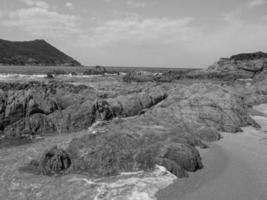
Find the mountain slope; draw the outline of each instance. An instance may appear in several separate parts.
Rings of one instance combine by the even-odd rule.
[[[25,41],[21,42],[16,42],[4,40],[0,39],[0,64],[9,65],[48,65],[50,66],[55,65],[74,66],[78,66],[81,64],[75,60],[62,52],[48,43],[44,40]]]

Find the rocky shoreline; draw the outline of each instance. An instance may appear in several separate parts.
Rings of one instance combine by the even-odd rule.
[[[170,82],[153,81],[149,80],[135,83],[126,81],[124,77],[99,77],[92,82],[88,79],[82,83],[76,84],[72,81],[52,80],[28,82],[0,82],[0,153],[8,161],[7,151],[15,153],[17,149],[25,149],[21,152],[26,160],[19,159],[13,170],[21,169],[19,173],[15,173],[16,180],[22,183],[27,175],[36,181],[36,188],[29,186],[32,190],[31,197],[37,198],[35,190],[42,192],[47,184],[63,184],[67,177],[71,177],[75,174],[82,174],[95,179],[117,176],[124,172],[135,172],[142,171],[149,173],[154,170],[156,166],[162,166],[178,178],[187,177],[189,173],[194,172],[203,168],[202,160],[197,148],[208,148],[207,142],[221,140],[221,132],[236,133],[242,131],[242,127],[251,126],[256,128],[260,127],[249,114],[253,112],[252,105],[267,103],[266,71],[267,67],[265,55],[252,54],[252,55],[236,56],[219,62],[206,70],[189,72],[191,77],[189,82],[175,78]],[[14,176],[4,171],[12,162],[8,163],[2,162],[3,169],[1,174],[5,182],[3,188],[10,189]],[[27,156],[28,145],[16,146],[25,142],[34,147],[31,156]],[[59,138],[47,146],[46,138],[51,135]],[[52,183],[49,179],[50,175],[63,177]],[[40,181],[39,177],[45,175],[47,183]],[[240,71],[245,70],[239,66],[246,66],[245,74],[240,75]],[[227,79],[214,80],[218,78],[218,73]],[[44,137],[44,141],[35,142],[39,137]],[[27,191],[18,186],[23,195]],[[45,193],[38,199],[47,199]],[[55,194],[52,199],[61,199]],[[62,186],[62,190],[66,190],[68,186]],[[69,138],[67,143],[64,137]],[[80,131],[84,132],[78,137]],[[95,194],[92,189],[90,194]],[[38,147],[42,143],[42,148]]]
[[[241,128],[243,131],[236,134],[222,133],[223,139],[209,144],[211,146],[205,152],[201,151],[201,155],[205,168],[197,173],[191,174],[189,179],[181,179],[157,193],[158,200],[177,200],[177,196],[181,200],[197,199],[202,200],[210,200],[239,199],[248,200],[255,199],[260,200],[266,198],[266,184],[267,176],[265,175],[266,167],[266,155],[267,150],[266,141],[266,134],[267,122],[266,113],[267,104],[262,104],[258,106],[254,106],[254,109],[259,112],[254,114],[252,117],[263,128],[257,129],[250,127]]]

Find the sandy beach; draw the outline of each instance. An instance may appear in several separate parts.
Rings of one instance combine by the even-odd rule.
[[[222,133],[223,139],[218,142],[211,144],[208,150],[201,151],[204,165],[204,169],[190,175],[191,178],[179,180],[167,188],[159,192],[157,196],[159,200],[226,200],[263,200],[267,199],[267,137],[266,133],[267,129],[267,117],[257,116],[252,117],[263,127],[259,130],[249,127],[243,128],[244,132],[236,134]],[[266,114],[267,116],[267,104],[264,105],[256,106],[255,109]]]

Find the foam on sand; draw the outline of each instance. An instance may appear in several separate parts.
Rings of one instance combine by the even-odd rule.
[[[159,190],[164,188],[171,184],[176,180],[176,176],[167,171],[164,167],[157,165],[155,170],[149,173],[144,173],[146,172],[136,174],[136,173],[131,174],[131,173],[124,174],[120,176],[117,180],[110,182],[103,182],[98,183],[99,186],[98,193],[95,198],[95,200],[106,199],[112,199],[117,200],[121,199],[134,200],[154,200],[156,199],[155,195]],[[126,175],[128,177],[122,177]]]
[[[120,175],[105,179],[89,179],[82,177],[72,177],[66,182],[82,182],[86,185],[92,186],[96,188],[96,192],[94,196],[94,200],[101,200],[108,199],[119,200],[123,199],[132,200],[156,200],[155,194],[161,189],[162,189],[173,183],[176,179],[176,176],[167,171],[164,167],[157,165],[154,171],[148,172],[143,171],[122,173]]]

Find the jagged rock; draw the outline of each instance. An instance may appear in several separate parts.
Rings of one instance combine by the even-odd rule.
[[[266,54],[265,54],[261,52],[257,52],[259,53],[254,53],[242,54],[231,56],[231,58],[223,58],[221,59],[213,65],[208,68],[208,72],[211,73],[217,72],[218,73],[226,73],[226,74],[235,76],[235,78],[241,78],[245,79],[249,78],[253,78],[258,74],[262,72],[263,70],[267,68],[267,59]]]
[[[135,93],[124,96],[119,96],[115,98],[111,99],[102,100],[98,100],[95,105],[96,109],[100,115],[101,119],[104,120],[108,120],[119,116],[123,117],[127,117],[136,115],[140,114],[143,110],[151,107],[155,105],[166,98],[167,96],[166,92],[160,87],[154,87],[143,91],[139,93]]]
[[[85,97],[93,100],[87,100],[92,103],[96,96],[92,88],[84,86],[75,86],[67,84],[63,84],[58,82],[52,82],[47,84],[39,82],[31,82],[29,83],[0,83],[0,86],[4,91],[0,93],[0,98],[2,99],[0,117],[0,129],[3,130],[6,135],[19,137],[20,135],[27,134],[35,135],[40,134],[48,134],[60,132],[64,128],[68,129],[68,126],[75,127],[70,130],[75,130],[76,125],[79,120],[79,116],[83,116],[84,111],[76,108],[83,102]],[[75,112],[66,109],[72,105],[76,105]],[[84,129],[91,125],[91,122],[81,127]],[[58,121],[62,122],[62,119],[66,124],[57,124]],[[70,112],[73,114],[72,118],[70,118]],[[80,115],[76,113],[80,111]],[[87,97],[89,93],[91,96]],[[70,120],[74,120],[71,123]],[[81,123],[84,123],[84,119]]]
[[[241,131],[240,127],[252,125],[253,127],[258,125],[254,122],[248,114],[246,105],[243,97],[222,87],[211,84],[194,84],[179,91],[180,94],[169,96],[168,99],[151,111],[152,113],[153,120],[161,124],[168,124],[170,127],[173,126],[179,127],[189,132],[196,131],[203,126],[212,127],[220,131],[231,132],[236,132]]]
[[[5,91],[4,93],[4,91],[0,89],[0,131],[2,131],[4,129],[5,125],[5,111],[6,107],[7,95]]]
[[[242,60],[240,61],[245,60],[252,60],[263,59],[267,58],[267,53],[260,52],[256,52],[254,53],[245,53],[234,55],[229,58],[232,60],[237,60],[235,61]]]
[[[54,123],[57,128],[57,132],[60,133],[64,133],[75,132],[87,129],[89,127],[96,121],[96,113],[94,104],[94,100],[87,100],[87,101],[74,104],[74,105],[69,106],[65,109],[63,110],[59,110],[53,113],[48,116],[50,120],[54,122]]]
[[[15,138],[20,137],[24,135],[32,135],[30,136],[38,135],[51,134],[57,132],[57,128],[52,120],[47,117],[48,116],[43,114],[37,113],[39,114],[34,114],[28,117],[22,119],[10,125],[5,127],[4,131],[5,135],[9,137],[10,138]]]
[[[60,173],[70,168],[71,164],[71,160],[69,155],[66,151],[56,146],[49,150],[44,152],[39,161],[38,166],[38,170],[43,174],[50,175],[56,173]]]

